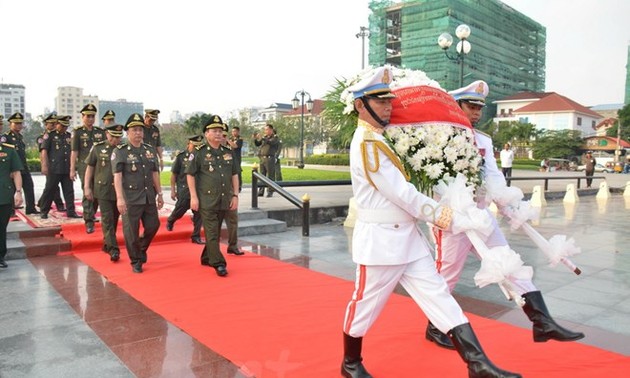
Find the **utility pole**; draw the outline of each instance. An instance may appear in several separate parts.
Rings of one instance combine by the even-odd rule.
[[[370,36],[370,34],[368,28],[364,26],[360,26],[360,32],[356,34],[356,38],[361,38],[362,40],[362,51],[361,64],[361,68],[364,69],[365,67],[365,38]]]

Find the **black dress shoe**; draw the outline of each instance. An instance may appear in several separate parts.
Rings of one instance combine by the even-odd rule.
[[[35,209],[31,209],[33,210],[27,210],[26,213],[27,215],[34,214],[40,214],[40,212]]]
[[[41,213],[40,218],[43,219],[48,219],[48,213]]]
[[[221,265],[218,266],[213,268],[215,269],[217,275],[222,277],[227,275],[228,273],[225,266]]]
[[[134,264],[133,263],[132,271],[135,273],[143,273],[142,264],[143,263],[139,262]]]
[[[67,214],[67,218],[73,218],[78,219],[83,217],[79,216],[76,212],[68,212]]]
[[[4,259],[0,259],[0,268],[7,268],[8,266],[8,265],[5,261]]]
[[[115,262],[119,260],[120,258],[120,252],[116,250],[114,250],[110,255],[110,261]],[[141,267],[140,268],[141,270]]]
[[[264,195],[264,191],[259,191],[258,193],[258,197],[262,197]]]
[[[237,247],[237,249],[233,250],[228,249],[227,253],[229,254],[238,255],[244,255],[244,252],[240,251]]]
[[[438,329],[429,321],[425,332],[425,336],[426,340],[433,342],[437,345],[443,348],[454,350],[455,347],[449,337]]]
[[[166,226],[167,231],[173,231],[173,226],[174,226],[172,222],[167,221]]]
[[[205,245],[205,240],[203,240],[199,237],[195,237],[191,238],[192,243],[196,244]]]
[[[86,233],[89,234],[94,233],[94,225],[92,224],[86,224]]]

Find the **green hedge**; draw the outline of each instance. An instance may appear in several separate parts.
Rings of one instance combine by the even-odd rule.
[[[306,164],[323,165],[345,166],[349,166],[349,154],[323,154],[321,155],[314,155],[308,156],[304,159]]]
[[[39,158],[36,159],[32,158],[31,159],[27,159],[27,164],[30,172],[41,172],[41,163]]]

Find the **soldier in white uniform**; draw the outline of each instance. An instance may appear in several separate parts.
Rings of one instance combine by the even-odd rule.
[[[550,316],[541,294],[531,280],[510,279],[514,290],[526,300],[523,309],[533,324],[533,337],[535,342],[545,342],[551,339],[562,341],[571,341],[578,340],[584,337],[583,333],[570,331],[557,324]],[[450,290],[454,289],[461,274],[469,252],[473,253],[479,258],[470,241],[464,233],[454,234],[445,230],[433,229],[436,242],[436,262],[439,272],[446,280]],[[449,92],[453,96],[469,119],[473,126],[479,121],[489,90],[487,85],[484,81],[478,80],[465,87]],[[475,142],[483,159],[483,182],[501,182],[506,186],[505,179],[497,164],[494,154],[493,144],[490,136],[480,131],[475,129]],[[424,336],[429,340],[444,348],[451,349],[455,348],[446,335],[429,322]],[[499,227],[496,218],[492,215],[494,230],[484,242],[490,248],[509,245]],[[488,202],[481,193],[485,192],[482,182],[481,189],[477,191],[478,206],[487,208]]]
[[[350,161],[353,192],[358,208],[352,243],[353,260],[357,263],[355,290],[346,310],[343,328],[344,344],[344,357],[340,373],[345,377],[371,377],[363,365],[361,355],[362,339],[377,318],[399,281],[432,322],[442,331],[449,334],[461,356],[468,365],[469,377],[520,377],[520,375],[501,370],[492,364],[485,355],[466,317],[448,289],[445,282],[436,271],[427,241],[417,228],[417,221],[431,222],[442,229],[450,229],[452,221],[459,222],[462,218],[452,218],[452,209],[440,206],[437,202],[417,191],[415,187],[406,180],[403,168],[399,160],[387,145],[382,134],[390,118],[392,94],[389,87],[391,72],[388,68],[380,67],[374,75],[361,81],[349,89],[353,92],[355,109],[359,116],[358,126],[351,144]]]

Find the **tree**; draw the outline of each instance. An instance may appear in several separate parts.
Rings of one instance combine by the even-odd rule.
[[[204,132],[204,127],[210,120],[213,114],[209,113],[203,113],[199,114],[196,114],[191,117],[185,121],[184,127],[189,133],[193,135],[198,134],[202,135]]]
[[[533,145],[533,155],[535,159],[550,158],[569,158],[572,156],[577,155],[583,144],[580,132],[577,130],[543,130],[538,137]]]
[[[355,111],[350,114],[342,114],[346,105],[339,101],[340,96],[344,88],[344,80],[336,79],[336,83],[328,93],[324,97],[324,110],[321,115],[323,124],[327,125],[329,130],[330,140],[332,147],[345,149],[349,147],[351,141],[357,124],[357,115]]]
[[[182,151],[187,146],[189,137],[196,134],[192,133],[185,132],[183,125],[175,125],[175,126],[164,129],[161,132],[161,139],[162,147],[166,150],[178,151]]]
[[[618,135],[618,131],[620,124],[621,126],[620,138],[626,141],[630,141],[630,104],[626,104],[618,113],[618,119],[613,126],[609,128],[606,132],[606,136],[612,137],[616,138]]]

